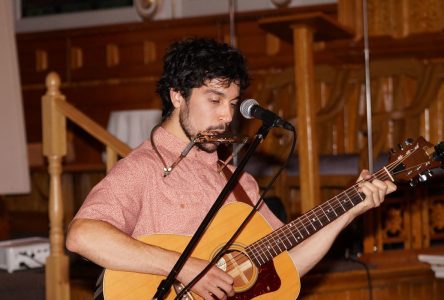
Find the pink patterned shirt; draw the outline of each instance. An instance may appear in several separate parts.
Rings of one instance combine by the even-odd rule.
[[[131,236],[136,237],[158,233],[167,233],[187,235],[193,234],[225,185],[226,179],[222,173],[217,172],[217,153],[207,153],[194,147],[167,177],[163,177],[163,164],[153,149],[149,141],[145,141],[125,158],[120,160],[104,179],[93,188],[75,217],[80,218],[96,219],[106,221]],[[154,143],[169,167],[176,160],[187,144],[160,127],[154,135]],[[259,197],[259,191],[257,183],[250,174],[244,173],[239,181],[252,201],[256,203]],[[274,229],[279,228],[282,224],[264,204],[259,211]],[[235,201],[233,194],[229,194],[226,203]]]

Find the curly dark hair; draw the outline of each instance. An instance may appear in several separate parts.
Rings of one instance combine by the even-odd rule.
[[[189,38],[173,43],[167,51],[164,57],[164,69],[161,77],[157,84],[157,92],[161,98],[163,107],[162,118],[164,120],[169,117],[174,109],[170,96],[170,89],[179,92],[188,101],[192,89],[200,87],[210,80],[215,79],[221,79],[228,86],[232,83],[239,85],[241,95],[248,86],[250,81],[250,77],[246,65],[246,60],[239,50],[228,45],[208,38]]]

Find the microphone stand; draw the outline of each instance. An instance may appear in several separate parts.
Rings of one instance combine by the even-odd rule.
[[[174,266],[166,278],[162,280],[157,289],[157,291],[152,300],[157,300],[164,299],[165,295],[171,288],[178,274],[196,246],[213,218],[220,208],[228,195],[237,183],[240,176],[246,164],[258,146],[265,138],[273,125],[272,123],[265,122],[259,129],[246,153],[229,179],[219,195],[198,228]]]

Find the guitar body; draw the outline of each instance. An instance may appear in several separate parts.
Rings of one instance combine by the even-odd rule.
[[[271,228],[261,215],[256,213],[238,237],[233,245],[224,255],[217,265],[233,277],[236,295],[229,299],[295,299],[299,293],[300,287],[299,276],[287,251],[282,252],[271,261],[257,268],[247,257],[243,249],[271,232]],[[216,255],[218,251],[237,229],[251,210],[251,206],[237,202],[223,206],[218,213],[193,252],[192,257],[210,260]],[[103,291],[106,300],[139,299],[152,299],[157,290],[158,285],[165,277],[140,273],[116,271],[107,269],[104,276]],[[192,237],[167,234],[158,234],[138,238],[143,242],[181,253],[185,248]],[[174,299],[177,293],[172,289],[165,299]],[[195,299],[202,299],[196,295],[192,294]],[[189,297],[185,299],[193,299]]]

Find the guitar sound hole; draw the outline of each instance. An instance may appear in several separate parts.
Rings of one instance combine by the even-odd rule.
[[[234,249],[229,250],[231,251],[226,252],[218,262],[217,266],[233,277],[234,281],[234,288],[235,292],[242,292],[248,290],[255,283],[258,276],[258,269],[246,255],[240,250]]]

